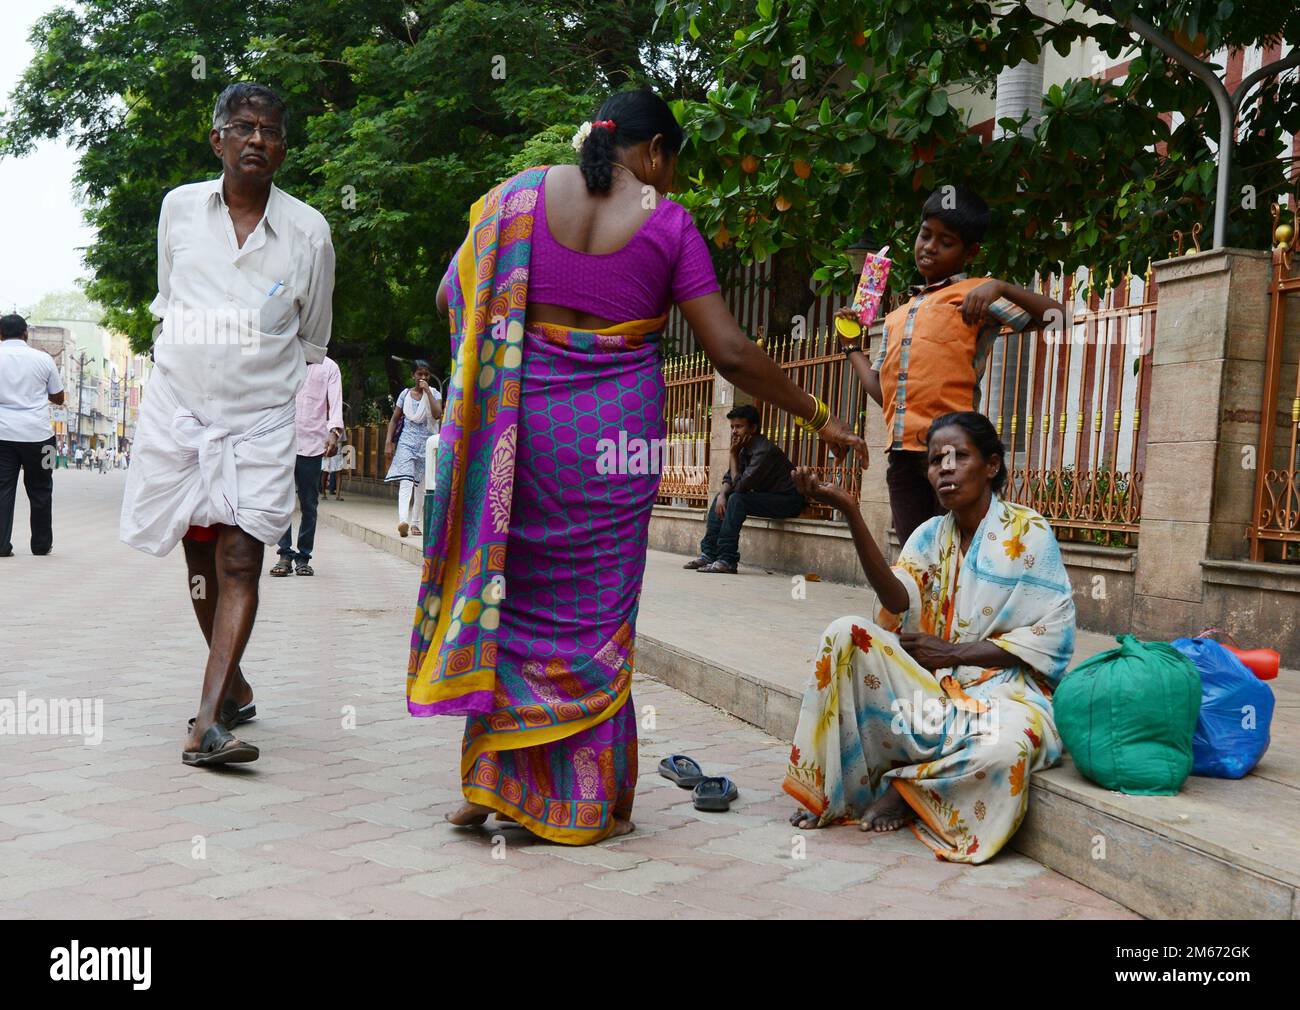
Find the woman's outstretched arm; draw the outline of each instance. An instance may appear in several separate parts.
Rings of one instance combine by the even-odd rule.
[[[776,362],[743,333],[718,292],[677,303],[678,307],[698,339],[701,347],[723,377],[748,393],[799,418],[808,419],[814,414],[814,399],[793,382]],[[860,453],[864,470],[868,459],[866,442],[834,415],[820,433],[822,440],[833,446],[855,449]]]

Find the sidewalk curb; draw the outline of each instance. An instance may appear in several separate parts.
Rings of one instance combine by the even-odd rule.
[[[422,538],[408,537],[407,541],[395,540],[392,536],[381,533],[359,523],[339,516],[322,509],[318,514],[318,520],[346,535],[418,566],[423,564]]]

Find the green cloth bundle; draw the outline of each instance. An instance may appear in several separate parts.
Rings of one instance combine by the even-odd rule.
[[[1053,697],[1054,718],[1061,737],[1082,775],[1105,788],[1138,795],[1175,795],[1193,767],[1192,737],[1197,723],[1201,699],[1201,680],[1194,663],[1169,644],[1157,642],[1142,643],[1131,635],[1118,636],[1119,647],[1094,656],[1066,674]]]

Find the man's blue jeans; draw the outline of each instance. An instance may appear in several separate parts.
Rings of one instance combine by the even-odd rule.
[[[281,557],[295,559],[298,564],[307,564],[311,558],[317,521],[317,513],[320,490],[323,455],[313,456],[297,455],[295,466],[295,480],[301,515],[296,554],[293,548],[292,523],[278,543],[278,553]]]
[[[719,518],[716,512],[717,497],[708,508],[706,533],[701,542],[700,555],[710,561],[720,561],[733,565],[739,564],[739,537],[741,528],[746,518],[751,515],[773,518],[791,518],[799,515],[807,505],[805,498],[797,492],[783,493],[749,491],[732,493],[727,497],[724,516]]]

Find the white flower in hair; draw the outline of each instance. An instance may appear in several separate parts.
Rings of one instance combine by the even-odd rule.
[[[592,127],[592,123],[588,121],[581,124],[572,139],[572,145],[575,151],[580,151],[584,142],[590,134]]]

